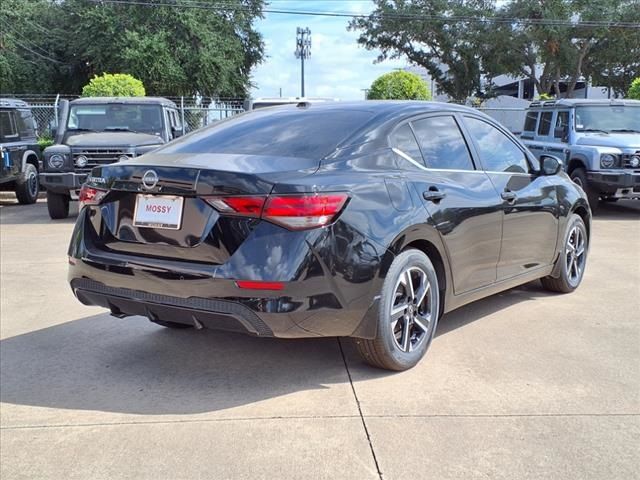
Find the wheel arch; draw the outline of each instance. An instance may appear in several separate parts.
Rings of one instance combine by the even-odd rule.
[[[27,150],[23,155],[21,170],[23,173],[26,167],[26,164],[33,164],[39,172],[39,158],[37,153],[33,150]]]
[[[452,275],[449,260],[447,255],[439,233],[433,226],[426,224],[412,226],[396,237],[389,247],[389,251],[395,256],[404,251],[411,248],[417,249],[427,255],[433,264],[437,275],[442,306],[440,315],[447,311],[448,297],[453,292],[452,283]],[[390,261],[384,262],[386,266],[385,275],[393,259],[392,257]]]
[[[578,154],[574,154],[569,161],[567,167],[567,173],[570,175],[574,170],[578,168],[582,168],[588,171],[588,160],[583,156]]]

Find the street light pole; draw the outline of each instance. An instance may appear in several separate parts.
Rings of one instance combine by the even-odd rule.
[[[311,54],[311,32],[309,28],[297,27],[296,34],[296,45],[295,56],[301,60],[301,96],[305,97],[304,65],[305,59],[309,58]]]

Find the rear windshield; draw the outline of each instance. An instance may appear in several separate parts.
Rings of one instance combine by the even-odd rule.
[[[221,122],[197,131],[172,143],[157,151],[157,153],[215,153],[261,155],[315,159],[321,159],[335,150],[336,146],[349,137],[368,122],[373,116],[373,112],[358,110],[329,110],[297,109],[285,108],[267,111],[267,109],[243,115],[230,120]]]

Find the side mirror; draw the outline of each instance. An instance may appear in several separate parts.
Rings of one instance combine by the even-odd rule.
[[[182,134],[182,129],[174,126],[172,126],[171,129],[172,138],[174,139],[180,137]]]
[[[541,156],[540,160],[541,166],[541,171],[542,175],[549,176],[555,175],[559,173],[562,169],[563,165],[561,160],[554,156],[545,154]]]

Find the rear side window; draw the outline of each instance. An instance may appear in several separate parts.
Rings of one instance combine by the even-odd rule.
[[[477,144],[481,160],[484,166],[486,171],[496,172],[529,173],[529,166],[524,153],[509,137],[492,125],[488,123],[478,119],[470,117],[465,117],[465,123]]]
[[[342,141],[347,139],[368,122],[374,116],[371,112],[360,110],[322,110],[291,108],[286,107],[282,109],[265,109],[243,115],[226,121],[222,121],[188,135],[159,150],[160,153],[215,153],[261,155],[315,159],[321,159],[333,151]]]
[[[426,118],[412,122],[422,153],[427,168],[442,169],[467,170],[474,170],[474,166],[465,140],[453,116],[439,116]]]
[[[422,163],[422,156],[416,139],[409,125],[410,124],[405,124],[394,131],[391,137],[391,146],[401,151],[416,161]]]
[[[528,112],[526,115],[525,121],[524,128],[523,130],[527,132],[535,132],[536,125],[538,116],[538,112]]]
[[[0,139],[7,141],[8,140],[15,140],[18,138],[18,134],[15,123],[13,111],[4,110],[0,110]]]
[[[540,122],[538,130],[538,135],[545,136],[549,134],[551,127],[553,112],[543,112],[541,116]]]

